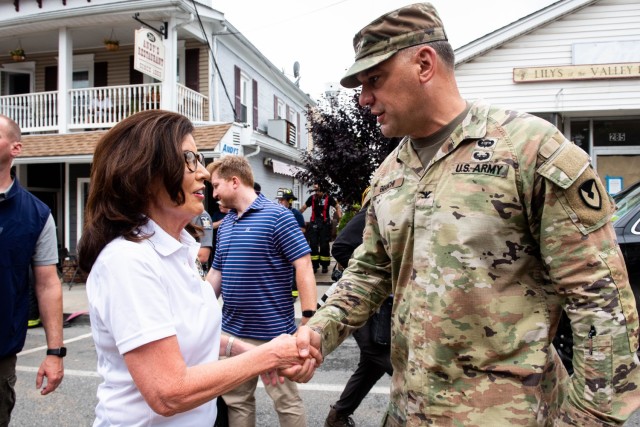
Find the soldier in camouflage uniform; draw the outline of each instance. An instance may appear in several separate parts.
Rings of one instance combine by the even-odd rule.
[[[341,82],[345,87],[363,86],[359,103],[370,107],[386,137],[408,135],[382,164],[372,180],[372,199],[362,245],[356,251],[335,292],[297,335],[302,355],[310,343],[329,355],[353,330],[363,325],[390,293],[395,295],[392,319],[392,363],[394,372],[385,426],[466,426],[600,426],[621,425],[640,405],[640,363],[638,359],[638,317],[624,262],[609,220],[615,208],[585,153],[546,121],[530,115],[503,109],[478,101],[470,105],[461,98],[455,82],[453,52],[434,7],[426,3],[407,6],[383,16],[362,29],[354,39],[356,61]],[[574,376],[568,375],[551,343],[563,308],[571,320],[574,339]]]

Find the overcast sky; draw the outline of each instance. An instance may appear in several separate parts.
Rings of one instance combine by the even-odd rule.
[[[264,54],[273,64],[293,79],[293,65],[296,60],[300,63],[300,88],[316,100],[331,84],[336,84],[353,61],[354,55],[352,44],[354,33],[381,15],[411,2],[407,0],[316,0],[312,1],[290,0],[213,0],[214,8],[224,13],[227,20]],[[557,0],[433,0],[433,4],[437,8],[452,46],[457,48],[551,4]]]

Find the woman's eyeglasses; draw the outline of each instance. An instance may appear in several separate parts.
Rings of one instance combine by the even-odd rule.
[[[195,172],[197,169],[199,163],[203,165],[205,164],[204,155],[200,153],[196,153],[192,151],[186,150],[188,151],[183,151],[185,161],[190,172]]]

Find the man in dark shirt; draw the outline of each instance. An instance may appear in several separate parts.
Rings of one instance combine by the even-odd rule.
[[[26,338],[29,306],[29,273],[32,268],[40,314],[44,328],[47,348],[46,355],[37,372],[36,385],[42,395],[52,393],[60,384],[64,375],[63,357],[67,354],[63,343],[62,289],[56,268],[58,260],[55,224],[48,207],[21,186],[16,177],[11,174],[12,162],[22,151],[21,132],[19,126],[7,116],[0,115],[0,257],[3,261],[0,271],[0,283],[2,291],[2,299],[0,303],[0,406],[0,426],[8,425],[15,402],[16,365],[17,355],[22,349]]]

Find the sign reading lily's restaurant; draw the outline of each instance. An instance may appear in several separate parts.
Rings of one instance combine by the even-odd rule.
[[[581,65],[516,68],[513,69],[513,81],[516,83],[571,80],[617,79],[634,78],[640,78],[640,63],[614,63],[608,64]]]
[[[161,36],[153,31],[142,28],[135,31],[134,64],[134,69],[143,73],[160,81],[164,81],[164,72],[165,54],[164,47]]]

